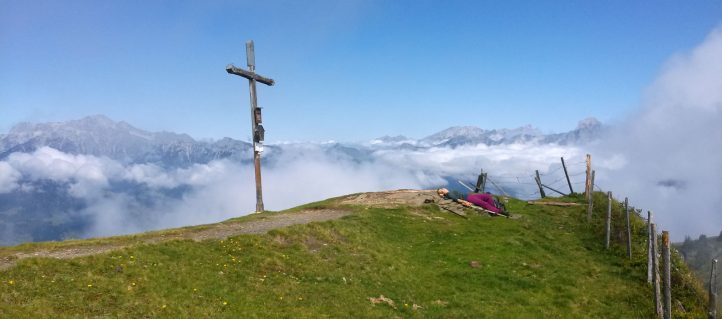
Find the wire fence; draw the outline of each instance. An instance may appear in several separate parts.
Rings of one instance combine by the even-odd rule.
[[[542,184],[548,188],[552,188],[560,192],[565,192],[572,193],[574,189],[586,183],[586,161],[573,161],[563,163],[566,167],[566,176],[564,168],[561,162],[552,164],[542,171],[538,172]],[[516,174],[508,173],[498,174],[487,171],[486,179],[492,185],[486,185],[488,189],[494,189],[501,194],[505,194],[522,199],[529,199],[541,197],[539,185],[536,181],[536,175]],[[601,188],[595,185],[600,191]],[[569,179],[567,182],[567,174]]]

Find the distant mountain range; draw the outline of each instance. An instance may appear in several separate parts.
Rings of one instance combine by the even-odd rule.
[[[400,146],[405,145],[419,147],[455,147],[467,145],[476,145],[480,144],[493,145],[524,143],[556,144],[564,145],[589,143],[599,138],[607,131],[607,127],[594,118],[589,118],[579,122],[577,128],[569,132],[552,134],[543,134],[540,130],[528,125],[512,129],[494,129],[488,130],[472,126],[464,126],[452,127],[418,140],[411,139],[404,136],[384,136],[370,141],[370,146]]]
[[[196,163],[206,163],[219,159],[230,159],[236,161],[246,161],[252,159],[251,144],[243,141],[227,138],[212,142],[198,141],[187,135],[169,132],[149,132],[134,127],[124,122],[116,122],[102,115],[95,115],[72,121],[48,123],[21,123],[16,125],[5,135],[0,136],[0,161],[15,152],[32,152],[41,147],[48,146],[66,153],[100,156],[104,156],[125,164],[142,163],[154,163],[165,167],[186,166]],[[325,146],[331,152],[339,152],[356,157],[365,157],[365,153],[381,148],[402,148],[455,147],[480,144],[491,145],[522,143],[558,144],[563,145],[588,143],[598,138],[606,132],[606,127],[593,117],[580,122],[577,128],[569,132],[553,134],[544,134],[539,130],[529,125],[513,129],[494,129],[488,130],[472,126],[452,127],[418,140],[400,136],[385,136],[371,140],[367,143],[329,143]],[[273,153],[282,152],[289,145],[271,145],[266,147],[266,156],[273,157]]]
[[[225,138],[211,143],[193,140],[189,135],[166,132],[149,132],[134,127],[124,122],[116,122],[102,115],[96,115],[66,122],[48,123],[21,123],[13,127],[8,134],[0,137],[0,160],[15,152],[32,152],[41,147],[48,146],[66,153],[100,156],[104,156],[126,164],[139,163],[154,163],[166,166],[185,166],[195,163],[207,163],[213,160],[227,158],[238,160],[250,159],[252,145],[246,142]]]

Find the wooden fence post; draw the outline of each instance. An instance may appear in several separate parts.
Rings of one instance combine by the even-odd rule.
[[[610,242],[611,222],[612,199],[612,192],[608,190],[607,196],[608,194],[608,206],[606,222],[606,236],[605,249],[609,249]]]
[[[663,258],[664,296],[664,319],[671,319],[671,269],[670,248],[669,231],[662,231],[662,250]]]
[[[632,259],[631,258],[632,256],[632,252],[631,243],[632,241],[631,236],[631,231],[630,218],[628,204],[628,199],[629,198],[625,197],[624,206],[625,213],[626,215],[627,235],[627,250],[628,258]]]
[[[663,312],[661,298],[660,275],[659,272],[659,263],[658,246],[657,239],[656,226],[652,222],[651,227],[653,239],[652,240],[652,248],[653,252],[652,256],[653,260],[653,277],[655,313],[660,319],[663,315]]]
[[[488,173],[484,173],[483,176],[483,181],[481,187],[482,185],[481,193],[487,192],[485,190],[487,179],[488,181]]]
[[[483,185],[485,184],[484,177],[484,172],[482,168],[481,170],[477,180],[474,191],[476,193],[482,193],[484,192],[484,188]]]
[[[652,212],[648,210],[648,217],[647,221],[648,231],[648,263],[647,268],[648,266],[648,271],[647,273],[648,277],[647,279],[648,283],[652,283],[652,278],[653,274],[652,267],[653,267],[652,262],[652,235],[653,237],[652,228]]]
[[[589,197],[590,195],[590,191],[591,171],[591,156],[590,154],[586,154],[586,170],[585,191],[585,196]]]
[[[588,205],[587,218],[588,222],[591,222],[592,221],[593,203],[593,188],[592,191],[590,191],[588,199]],[[594,171],[592,171],[592,182],[594,178]]]
[[[541,198],[545,198],[545,193],[543,189],[540,177],[538,170],[535,170],[536,174],[536,175],[535,179],[539,188],[540,193],[541,197]]]
[[[709,287],[709,295],[708,318],[711,319],[716,319],[717,310],[716,309],[717,291],[716,287],[717,273],[716,274],[717,259],[712,260],[712,266],[711,271]]]
[[[570,195],[574,194],[567,169],[565,163],[564,159],[565,158],[561,157],[561,161],[566,178],[570,191]]]

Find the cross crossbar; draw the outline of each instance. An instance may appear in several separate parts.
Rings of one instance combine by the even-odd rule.
[[[273,79],[263,77],[253,72],[242,69],[235,67],[232,63],[226,66],[226,71],[230,74],[241,76],[250,80],[255,80],[258,82],[271,86],[273,86],[275,82]]]

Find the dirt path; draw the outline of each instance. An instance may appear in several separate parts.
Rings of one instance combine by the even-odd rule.
[[[289,213],[282,213],[265,216],[262,219],[242,222],[229,222],[216,224],[201,230],[190,230],[185,233],[169,235],[161,235],[141,238],[137,242],[117,244],[107,244],[61,248],[50,250],[43,250],[31,252],[19,252],[10,257],[0,257],[0,271],[13,267],[18,260],[35,257],[66,259],[99,254],[143,243],[157,243],[171,240],[188,239],[199,241],[210,239],[221,239],[242,234],[263,234],[270,230],[298,224],[304,224],[337,219],[350,214],[352,211],[335,209],[315,209]]]

